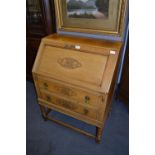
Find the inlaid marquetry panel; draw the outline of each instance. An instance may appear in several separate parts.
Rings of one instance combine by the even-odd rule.
[[[79,67],[81,67],[81,63],[77,61],[77,60],[72,58],[67,57],[65,58],[64,58],[60,59],[62,58],[58,59],[58,63],[63,67],[70,69],[75,69]]]

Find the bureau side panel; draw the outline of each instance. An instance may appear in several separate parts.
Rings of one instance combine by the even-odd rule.
[[[111,57],[111,61],[113,61],[113,63],[114,67],[113,65],[114,70],[110,85],[107,87],[109,87],[109,91],[106,93],[105,94],[106,98],[105,96],[105,101],[104,101],[105,103],[102,108],[103,110],[104,108],[104,112],[100,116],[99,120],[103,122],[103,126],[109,113],[111,109],[112,103],[113,100],[116,87],[116,83],[118,72],[118,67],[119,65],[121,52],[119,50],[118,56],[117,54],[117,58]]]

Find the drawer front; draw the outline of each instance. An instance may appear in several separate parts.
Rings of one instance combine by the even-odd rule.
[[[81,103],[85,105],[95,106],[93,107],[98,108],[99,104],[99,97],[96,95],[83,91],[73,88],[72,88],[51,82],[46,81],[42,80],[38,80],[39,82],[39,87],[43,89],[47,90],[51,92],[58,93],[56,94],[62,95],[73,100],[77,100],[76,101]]]
[[[60,97],[57,97],[51,94],[46,94],[48,93],[41,92],[41,95],[43,99],[44,100],[48,101],[50,103],[58,106],[64,108],[68,110],[73,111],[75,112],[91,118],[96,119],[97,117],[97,111],[94,109],[87,108],[80,105],[72,102],[70,101],[68,101]]]

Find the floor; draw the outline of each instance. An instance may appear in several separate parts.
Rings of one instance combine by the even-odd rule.
[[[27,95],[26,103],[27,105],[26,110],[27,118],[26,122],[27,128],[26,138],[27,150],[27,155],[128,155],[129,153],[129,112],[127,107],[123,103],[116,101],[113,104],[111,113],[106,122],[104,129],[104,134],[102,140],[100,144],[96,144],[94,139],[89,138],[76,132],[62,126],[56,124],[50,121],[44,121],[41,116],[39,107],[37,104],[36,96],[33,84],[30,82],[26,83],[27,91],[26,89]],[[95,134],[95,127],[69,117],[53,111],[52,116],[70,124]]]

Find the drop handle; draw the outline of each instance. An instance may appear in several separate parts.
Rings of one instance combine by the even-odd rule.
[[[48,94],[46,97],[47,102],[48,101],[51,102],[51,98]]]
[[[47,83],[43,83],[44,87],[47,88],[48,88],[48,84]]]
[[[89,96],[85,96],[85,103],[87,103],[88,104],[90,100],[90,97]]]

